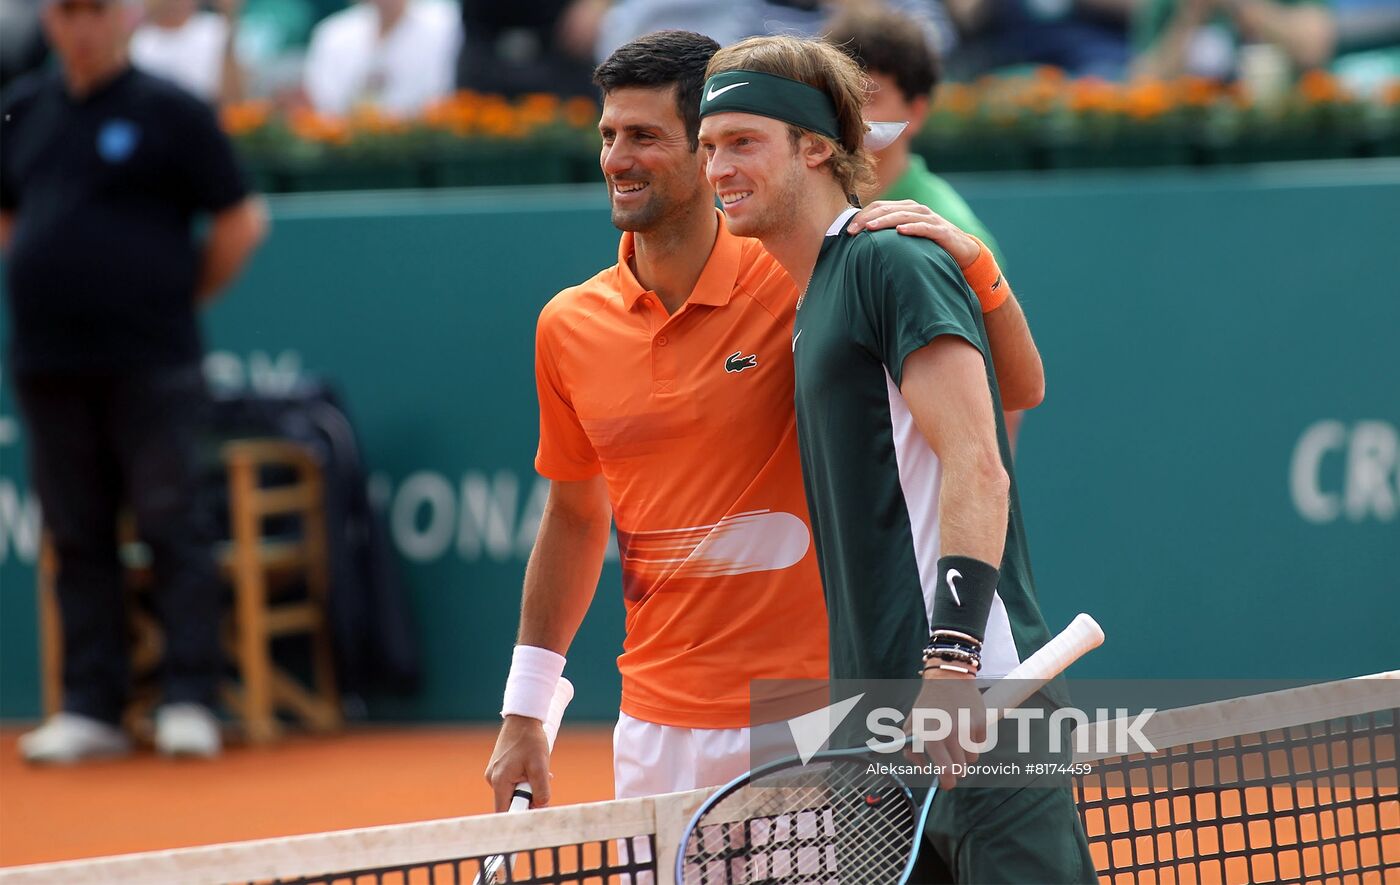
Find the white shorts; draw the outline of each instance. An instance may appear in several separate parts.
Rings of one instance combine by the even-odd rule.
[[[661,725],[637,719],[622,712],[615,728],[613,746],[615,795],[618,800],[722,785],[748,771],[750,766],[750,728],[718,729],[691,728]]]
[[[690,728],[655,724],[620,713],[614,732],[613,748],[615,793],[618,800],[722,785],[748,771],[750,766],[750,728],[718,729]],[[650,844],[643,839],[617,841],[619,859],[626,864],[631,856],[642,862],[651,860]],[[622,876],[622,885],[654,885],[655,880],[649,872],[633,876]]]
[[[720,786],[749,771],[751,766],[790,753],[790,749],[752,745],[753,734],[750,728],[714,729],[669,726],[652,723],[621,713],[614,731],[614,762],[615,798],[623,799]],[[644,839],[618,840],[619,859],[625,863],[631,855],[642,862],[651,860],[650,844]],[[650,873],[621,877],[621,885],[655,885]],[[772,731],[761,727],[759,741],[767,740]]]

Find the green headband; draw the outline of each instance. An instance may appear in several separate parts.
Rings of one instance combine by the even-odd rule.
[[[840,142],[839,127],[833,102],[824,92],[799,81],[760,72],[735,70],[716,74],[707,80],[700,104],[700,117],[727,112],[749,113],[776,119],[827,136]]]

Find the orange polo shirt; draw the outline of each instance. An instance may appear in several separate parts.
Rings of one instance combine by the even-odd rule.
[[[791,336],[797,293],[789,276],[756,240],[733,237],[720,219],[716,243],[689,300],[672,315],[637,281],[627,262],[633,252],[633,234],[622,234],[618,264],[559,294],[542,310],[537,329],[536,371],[541,427],[536,469],[551,480],[578,481],[603,473],[613,508],[623,575],[626,635],[620,663],[623,712],[648,722],[685,727],[730,728],[749,725],[751,679],[826,679],[828,638],[825,608],[802,484],[794,414]],[[763,691],[765,702],[783,699],[799,711],[825,704],[824,686]]]

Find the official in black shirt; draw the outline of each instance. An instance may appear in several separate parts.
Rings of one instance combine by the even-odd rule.
[[[0,125],[0,247],[4,252],[10,331],[6,359],[30,442],[32,477],[58,557],[57,594],[63,626],[64,711],[21,739],[21,752],[31,761],[63,762],[127,752],[130,743],[118,727],[128,681],[122,574],[114,539],[118,510],[128,506],[153,557],[156,607],[165,631],[164,704],[156,714],[157,747],[167,753],[212,756],[220,750],[217,723],[210,712],[220,666],[218,584],[208,537],[195,500],[195,431],[203,395],[198,309],[234,277],[265,233],[262,203],[252,196],[211,108],[168,82],[132,69],[125,48],[136,16],[129,0],[45,0],[41,21],[61,68],[30,75],[9,88]],[[195,221],[209,215],[208,233],[197,239]]]

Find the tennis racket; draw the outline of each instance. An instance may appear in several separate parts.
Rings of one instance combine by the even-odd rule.
[[[911,875],[936,785],[929,788],[921,804],[907,784],[889,770],[888,762],[903,762],[903,756],[873,753],[863,747],[817,753],[805,764],[796,756],[761,766],[720,789],[701,806],[686,829],[676,859],[675,882],[690,885],[708,883],[781,885],[785,883],[841,883],[845,885],[904,885]],[[984,693],[988,729],[1002,710],[1018,707],[1047,682],[1104,640],[1102,630],[1090,615],[1080,613],[1067,628]],[[908,748],[916,740],[912,735],[903,744]]]
[[[555,688],[546,719],[543,724],[548,746],[551,752],[566,708],[574,696],[574,688],[568,680],[561,676]],[[492,855],[483,861],[480,872],[474,881],[474,885],[488,885],[506,881],[503,877],[507,855]],[[507,814],[529,810],[533,792],[529,782],[522,782],[515,785]]]

